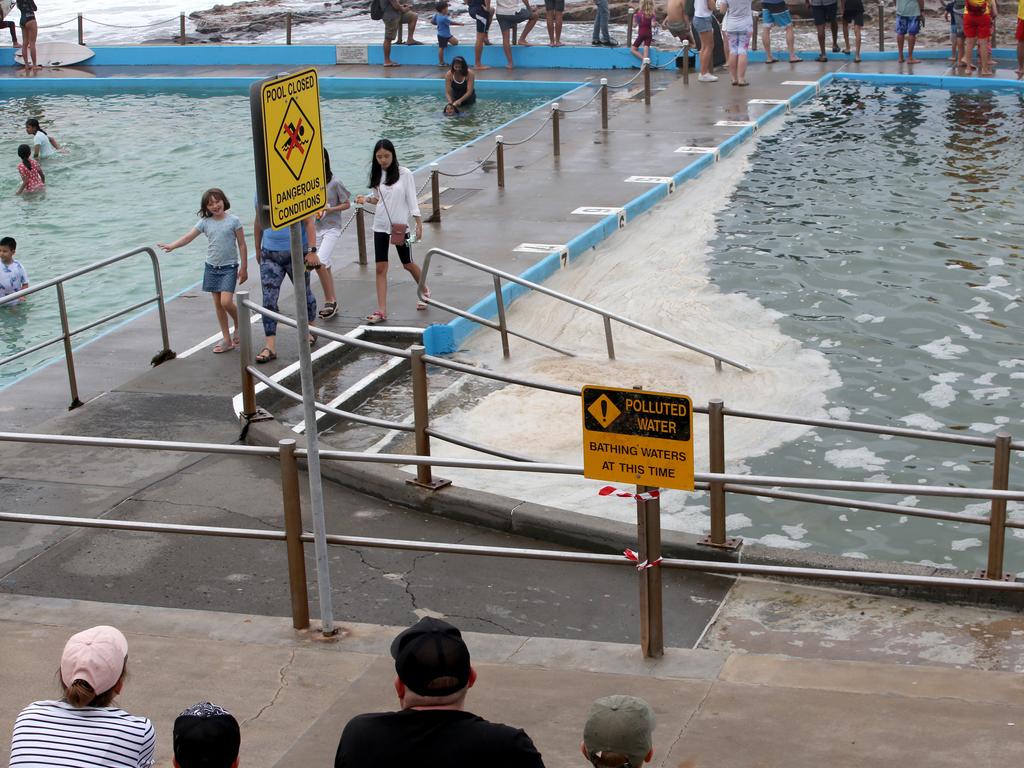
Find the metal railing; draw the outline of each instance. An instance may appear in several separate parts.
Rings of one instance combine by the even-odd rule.
[[[155,302],[158,307],[163,348],[150,360],[153,367],[176,357],[170,347],[168,328],[159,262],[155,251],[150,247],[146,246],[94,263],[15,293],[0,298],[0,307],[19,302],[25,297],[52,287],[56,289],[62,334],[36,344],[0,360],[0,366],[9,363],[59,342],[63,342],[65,359],[71,396],[70,410],[83,405],[79,397],[73,350],[71,343],[72,337],[130,313]],[[132,305],[72,329],[69,322],[65,297],[64,284],[68,281],[143,253],[147,254],[151,261],[156,294]]]
[[[417,289],[420,301],[499,332],[501,336],[503,357],[510,358],[509,336],[514,336],[567,356],[575,356],[573,352],[525,334],[509,329],[506,316],[502,281],[521,286],[600,316],[603,320],[607,354],[610,359],[616,359],[612,327],[613,321],[713,359],[717,370],[721,372],[722,362],[749,373],[751,368],[743,363],[643,324],[541,285],[479,262],[439,248],[431,248],[423,258],[422,277]],[[498,320],[494,321],[455,307],[427,296],[424,291],[431,263],[434,256],[442,257],[471,268],[491,275],[493,279],[493,293],[496,304]]]
[[[327,544],[477,556],[506,557],[557,562],[573,562],[632,567],[638,571],[641,649],[646,657],[663,655],[661,568],[670,568],[728,575],[753,575],[826,580],[862,584],[915,585],[963,590],[1024,592],[1024,583],[991,578],[979,580],[956,577],[900,574],[699,560],[660,557],[660,510],[656,500],[637,499],[639,552],[626,550],[625,555],[472,545],[326,534]],[[308,456],[292,439],[280,440],[277,447],[0,432],[0,442],[86,447],[94,449],[128,449],[277,458],[280,467],[283,518],[281,530],[189,525],[31,514],[0,511],[0,522],[281,541],[286,543],[292,622],[296,629],[309,628],[309,601],[304,546],[315,537],[302,529],[298,460]],[[992,504],[1024,499],[1024,492],[890,484],[856,483],[781,477],[764,478],[711,472],[695,474],[700,486],[765,484],[795,487],[816,487],[843,490],[883,489],[888,492],[992,499]],[[318,452],[321,460],[402,465],[464,467],[490,470],[582,475],[583,467],[551,463],[483,461],[467,459],[437,459],[428,455],[372,454],[328,450]],[[994,528],[1008,524],[993,517],[987,523]]]

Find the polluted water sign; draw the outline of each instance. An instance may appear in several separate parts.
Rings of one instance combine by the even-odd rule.
[[[582,391],[582,413],[584,474],[587,478],[682,490],[694,490],[694,473],[692,451],[692,406],[689,396],[627,389],[587,386]]]

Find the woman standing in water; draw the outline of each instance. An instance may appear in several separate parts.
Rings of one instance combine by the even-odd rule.
[[[38,119],[30,118],[26,122],[26,133],[33,137],[33,157],[36,159],[44,159],[55,155],[61,148],[59,144],[42,129]]]
[[[474,104],[476,100],[475,87],[475,76],[464,57],[456,56],[452,61],[450,68],[445,77],[445,89],[447,102],[445,109],[446,114],[456,113],[463,108]]]

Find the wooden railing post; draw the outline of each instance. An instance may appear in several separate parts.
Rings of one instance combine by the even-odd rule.
[[[410,348],[411,355],[410,359],[413,395],[414,430],[416,453],[420,456],[430,456],[428,388],[426,365],[422,359],[426,349],[420,345],[415,345]],[[450,480],[433,477],[430,464],[419,464],[417,468],[417,475],[415,479],[410,479],[407,483],[432,490],[436,490],[451,484]]]
[[[552,128],[553,156],[557,158],[560,154],[560,138],[559,123],[560,119],[558,103],[553,103],[551,108]]]
[[[722,481],[714,480],[709,483],[710,509],[710,535],[698,542],[702,545],[723,549],[738,549],[742,542],[739,537],[726,537],[726,503],[724,485]],[[709,460],[709,469],[711,473],[719,474],[724,473],[725,467],[724,404],[720,399],[709,400],[708,409]]]
[[[186,18],[185,13],[180,13],[180,44],[185,46],[187,42],[186,35]]]
[[[78,36],[78,44],[85,46],[84,37],[84,23],[83,14],[77,14]]]
[[[602,130],[608,130],[608,109],[609,105],[608,98],[608,82],[607,78],[601,78],[600,82],[601,92],[601,124]]]
[[[992,499],[989,526],[988,560],[985,578],[998,580],[1013,579],[1012,575],[1004,572],[1004,558],[1007,511],[1007,503],[1005,499]],[[1011,436],[1005,432],[1000,432],[995,436],[992,490],[1007,490],[1011,457]]]
[[[441,210],[440,193],[439,166],[435,161],[430,164],[431,180],[431,206],[432,210],[430,216],[425,220],[428,222],[440,223],[442,214]]]
[[[286,45],[292,45],[292,13],[288,11],[285,18],[286,28]]]
[[[236,291],[235,296],[235,302],[238,316],[237,331],[239,338],[241,377],[242,411],[243,416],[250,417],[256,414],[257,408],[255,394],[255,382],[254,378],[248,369],[254,363],[254,357],[252,341],[251,310],[245,304],[249,297],[249,291]]]
[[[497,148],[496,158],[497,170],[497,185],[499,189],[503,189],[505,185],[504,148],[502,135],[497,135],[495,139]]]
[[[651,92],[650,59],[645,57],[642,64],[643,70],[644,94],[644,101],[645,105],[649,106],[651,102]]]
[[[356,222],[356,230],[358,254],[358,263],[363,266],[367,265],[367,254],[364,209],[363,205],[357,203],[355,212]]]
[[[293,623],[295,629],[308,629],[310,625],[308,602],[308,594],[304,547],[301,539],[302,529],[298,466],[295,456],[296,441],[292,439],[281,439],[279,443],[279,458],[286,541],[290,593]]]

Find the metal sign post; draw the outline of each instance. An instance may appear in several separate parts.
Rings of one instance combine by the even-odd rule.
[[[305,424],[315,426],[306,431],[308,476],[322,632],[326,636],[334,633],[324,505],[316,423],[315,398],[306,303],[306,277],[301,228],[306,220],[327,204],[317,74],[313,67],[301,71],[254,83],[250,90],[250,99],[257,187],[257,210],[265,225],[277,229],[289,228],[301,386]]]

